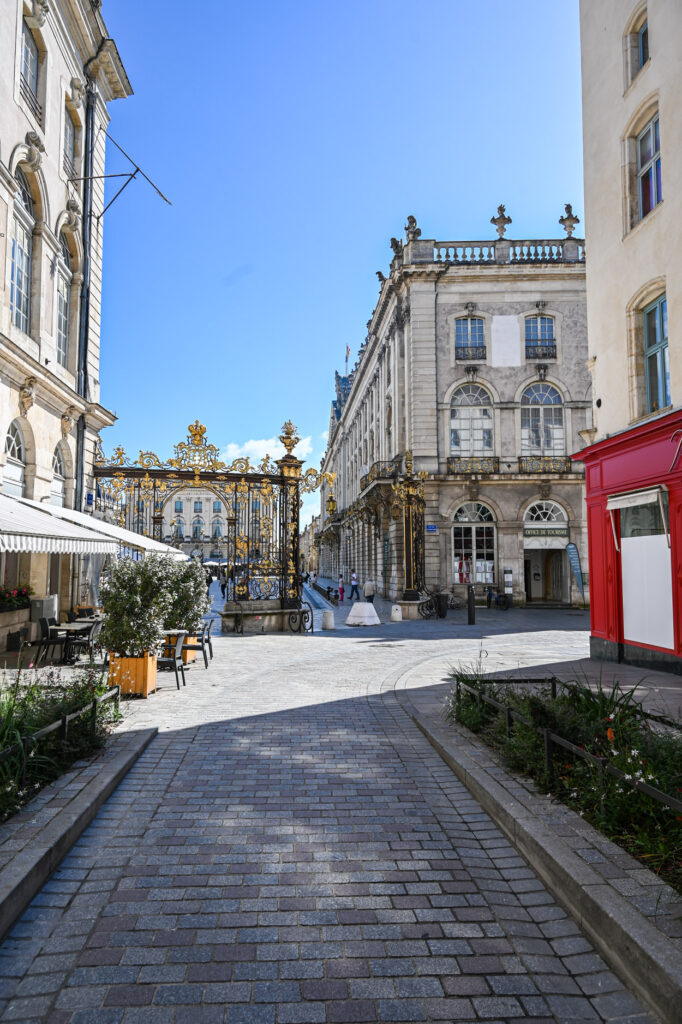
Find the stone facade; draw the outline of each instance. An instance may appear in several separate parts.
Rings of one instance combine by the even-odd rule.
[[[405,475],[408,451],[412,455],[414,474],[424,477],[425,523],[425,582],[427,589],[452,591],[463,600],[468,582],[511,588],[515,601],[543,600],[567,604],[579,598],[564,549],[573,541],[585,562],[583,472],[567,457],[582,447],[581,432],[591,426],[590,376],[586,368],[585,261],[582,240],[571,237],[577,220],[568,206],[561,222],[567,237],[557,240],[511,241],[504,236],[510,219],[502,206],[492,221],[499,234],[495,241],[440,242],[422,237],[414,217],[408,218],[405,243],[392,238],[393,257],[388,278],[378,271],[381,292],[354,370],[346,376],[336,375],[336,397],[332,404],[328,446],[321,469],[336,474],[331,502],[329,486],[323,484],[319,574],[374,576],[381,594],[395,600],[404,591],[402,521],[389,514],[394,485]]]
[[[229,530],[228,508],[218,492],[206,487],[189,487],[176,490],[166,501],[162,509],[163,521],[161,539],[166,543],[176,545],[187,554],[202,560],[226,561]],[[133,521],[130,527],[144,533],[142,526],[138,527]]]
[[[580,5],[581,30],[586,234],[588,252],[587,287],[590,362],[594,383],[594,440],[599,440],[682,404],[682,345],[676,344],[674,328],[682,306],[682,273],[679,265],[682,248],[682,160],[682,119],[679,114],[679,98],[682,92],[682,64],[679,57],[682,40],[682,18],[679,5],[663,0],[583,0]],[[644,311],[663,296],[667,298],[669,375],[667,387],[654,390],[651,369],[647,368]],[[646,130],[655,121],[651,141]],[[654,145],[647,160],[649,141]]]
[[[100,405],[99,356],[104,181],[105,133],[109,120],[106,103],[132,93],[127,77],[98,5],[85,0],[10,0],[0,6],[0,304],[0,480],[3,492],[80,508],[89,508],[87,496],[93,493],[92,466],[100,429],[115,422],[113,414]],[[37,595],[59,592],[63,604],[75,599],[68,556],[2,555],[0,580],[30,582]]]
[[[301,574],[318,572],[318,549],[316,545],[316,537],[319,539],[320,524],[321,520],[319,515],[313,517],[311,522],[300,533],[299,561]]]
[[[589,447],[581,452],[587,474],[586,497],[592,586],[591,649],[595,656],[682,672],[682,351],[677,330],[682,309],[682,161],[682,119],[678,108],[682,84],[682,8],[666,0],[580,0],[582,65],[585,199],[588,249],[587,298],[590,366],[593,378],[594,424]]]

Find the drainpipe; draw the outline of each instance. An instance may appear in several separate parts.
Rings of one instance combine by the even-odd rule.
[[[77,393],[82,399],[87,399],[88,389],[87,363],[90,308],[91,253],[92,239],[94,152],[95,130],[95,108],[96,100],[95,81],[88,71],[91,61],[84,68],[87,78],[84,140],[83,205],[82,230],[83,252],[83,277],[80,294],[80,310],[78,336]],[[76,460],[75,507],[79,512],[83,510],[85,463],[85,416],[82,412],[77,422],[76,439]]]

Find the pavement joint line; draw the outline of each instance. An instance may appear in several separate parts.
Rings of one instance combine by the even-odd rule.
[[[466,754],[462,738],[418,711],[406,690],[397,690],[398,685],[418,669],[413,667],[396,678],[395,697],[412,720],[455,774],[527,861],[555,897],[575,919],[613,970],[649,1005],[665,1024],[678,1024],[682,992],[682,962],[677,947],[625,898],[617,893],[588,865],[554,835],[526,808]]]
[[[159,731],[155,727],[115,735],[109,742],[121,748],[77,795],[53,817],[37,836],[0,869],[0,941],[4,938],[62,860],[95,817],[101,808]],[[93,762],[89,760],[83,770],[90,770]]]

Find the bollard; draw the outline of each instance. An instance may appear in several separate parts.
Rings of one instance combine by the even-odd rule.
[[[467,589],[467,591],[468,625],[475,625],[475,590],[474,585],[470,584]]]
[[[391,610],[390,621],[393,622],[402,622],[402,608],[398,605],[393,605]]]
[[[322,630],[335,630],[334,616],[334,612],[331,610],[324,610],[322,618]]]

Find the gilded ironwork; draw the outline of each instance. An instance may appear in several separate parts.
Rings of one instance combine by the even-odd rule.
[[[492,456],[464,457],[455,456],[447,458],[447,472],[451,474],[469,474],[473,473],[482,474],[499,472],[499,458]]]
[[[519,473],[566,473],[571,472],[572,466],[572,461],[569,457],[563,456],[519,456]]]
[[[302,462],[292,453],[300,439],[292,421],[285,422],[279,438],[287,454],[275,461],[267,454],[256,467],[247,457],[236,457],[229,465],[221,458],[219,448],[208,441],[205,427],[197,420],[189,426],[186,440],[173,446],[174,456],[164,462],[154,452],[141,450],[135,463],[130,460],[121,446],[117,447],[111,459],[106,459],[99,447],[96,453],[94,474],[97,479],[98,505],[131,530],[179,545],[203,542],[207,535],[199,532],[186,537],[179,536],[177,521],[171,520],[171,536],[163,538],[164,508],[176,493],[189,488],[206,488],[220,498],[227,523],[225,535],[209,538],[225,555],[227,570],[227,601],[242,602],[278,599],[282,608],[295,610],[301,607],[301,582],[299,574],[299,515],[302,492],[312,492],[324,481],[332,488],[335,475],[311,470],[301,473]]]

